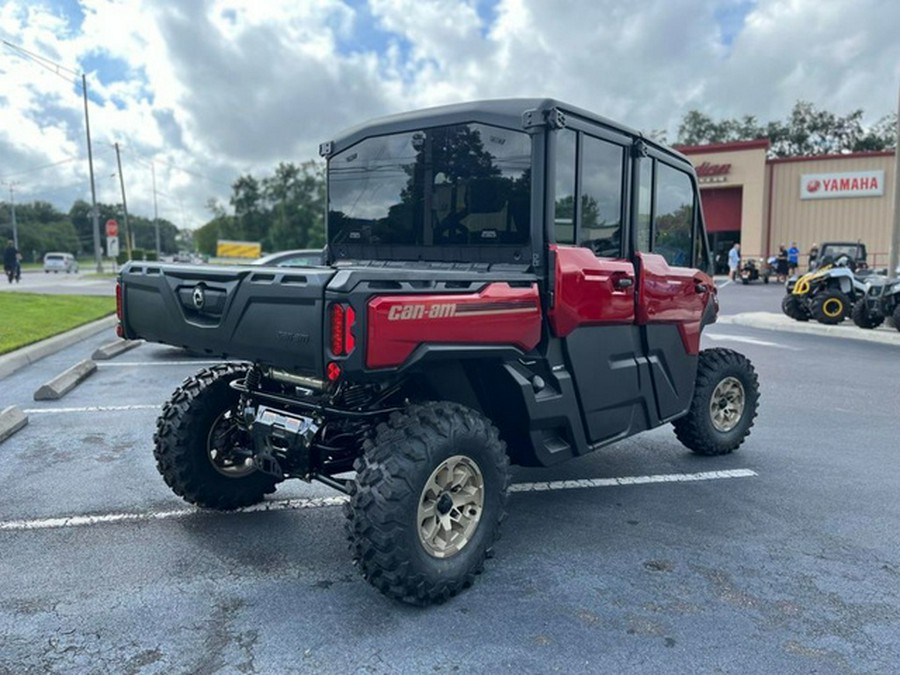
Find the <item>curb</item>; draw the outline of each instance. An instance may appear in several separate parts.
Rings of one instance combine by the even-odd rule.
[[[93,360],[85,359],[65,371],[49,382],[41,386],[34,394],[34,401],[49,400],[58,400],[96,371],[98,366]]]
[[[129,340],[119,339],[114,342],[106,344],[95,350],[91,357],[94,360],[108,360],[113,358],[118,355],[143,344],[143,340]]]
[[[0,411],[0,443],[1,443],[28,424],[28,418],[18,406],[10,406]]]
[[[766,312],[750,312],[734,315],[719,316],[716,323],[724,325],[729,324],[738,325],[767,330],[816,335],[826,337],[835,337],[861,341],[900,346],[900,332],[892,328],[876,329],[863,329],[856,326],[853,322],[848,320],[838,325],[823,325],[814,321],[804,322],[799,322],[781,314]]]
[[[61,334],[11,352],[0,357],[0,379],[5,377],[28,365],[68,347],[82,340],[105,330],[113,330],[117,320],[114,314],[110,316],[76,328]]]

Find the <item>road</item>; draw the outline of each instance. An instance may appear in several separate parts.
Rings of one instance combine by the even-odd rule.
[[[81,295],[113,295],[115,291],[115,279],[110,277],[103,277],[85,273],[71,274],[47,273],[29,270],[22,273],[21,282],[9,284],[6,278],[0,279],[0,291],[7,292],[24,292],[48,294]]]
[[[13,404],[29,410],[30,425],[0,446],[0,673],[87,672],[176,673],[244,672],[389,673],[460,672],[889,673],[900,663],[900,465],[895,458],[899,368],[896,347],[717,324],[706,330],[704,345],[738,348],[754,360],[762,386],[761,410],[752,434],[740,451],[722,458],[699,458],[681,448],[670,428],[658,429],[551,470],[516,470],[514,480],[526,490],[512,494],[503,538],[474,587],[442,606],[418,610],[386,600],[361,579],[349,561],[341,509],[319,498],[338,496],[323,485],[284,484],[269,502],[279,510],[225,514],[202,512],[183,503],[164,486],[152,459],[152,437],[157,409],[181,380],[202,365],[178,350],[147,344],[102,364],[96,374],[59,402],[31,402],[34,389],[111,338],[98,335],[6,378],[0,388],[0,408]],[[535,492],[535,481],[659,477],[621,484]],[[722,304],[760,301],[761,287],[722,288]]]

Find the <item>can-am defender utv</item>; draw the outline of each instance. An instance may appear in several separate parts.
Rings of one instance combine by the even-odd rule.
[[[351,496],[345,514],[352,555],[366,579],[387,595],[416,605],[444,601],[472,583],[495,544],[507,507],[511,464],[550,466],[669,422],[683,445],[704,456],[731,453],[744,441],[757,414],[757,377],[748,359],[730,349],[700,349],[700,331],[716,319],[718,308],[695,173],[687,158],[607,119],[552,100],[483,101],[397,115],[352,128],[320,146],[327,163],[328,267],[302,269],[168,265],[132,262],[119,275],[119,335],[186,347],[195,352],[244,361],[207,368],[183,383],[164,407],[155,433],[155,457],[164,479],[183,499],[206,508],[231,509],[259,502],[285,478],[315,479]]]

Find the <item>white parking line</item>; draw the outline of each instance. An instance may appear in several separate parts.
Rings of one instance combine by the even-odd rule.
[[[98,368],[135,367],[181,366],[190,365],[200,367],[220,364],[226,362],[221,360],[215,361],[168,361],[161,360],[157,361],[105,362],[102,361],[97,363]]]
[[[686,474],[651,475],[613,478],[521,483],[510,485],[510,492],[531,492],[664,483],[705,481],[723,479],[756,477],[757,473],[747,468]],[[142,513],[119,513],[88,515],[78,515],[26,520],[0,521],[0,531],[19,531],[56,529],[94,525],[160,520],[191,516],[210,512],[187,508],[183,509]],[[342,495],[333,497],[274,500],[236,510],[236,512],[246,513],[309,509],[338,506],[349,501],[349,497]]]
[[[705,332],[704,336],[714,340],[729,341],[762,346],[772,347],[780,349],[795,351],[800,351],[801,349],[797,347],[789,346],[754,338],[727,335],[715,333],[711,333]]]
[[[163,404],[136,404],[134,405],[108,406],[93,406],[77,407],[55,408],[41,408],[25,409],[23,412],[27,414],[50,414],[73,413],[101,412],[143,410],[161,410]]]

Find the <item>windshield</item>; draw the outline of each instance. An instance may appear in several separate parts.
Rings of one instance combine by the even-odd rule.
[[[333,245],[359,244],[426,247],[456,245],[520,246],[528,242],[531,187],[531,139],[526,133],[474,123],[368,138],[330,158],[328,174],[329,202],[328,219],[329,243]]]

